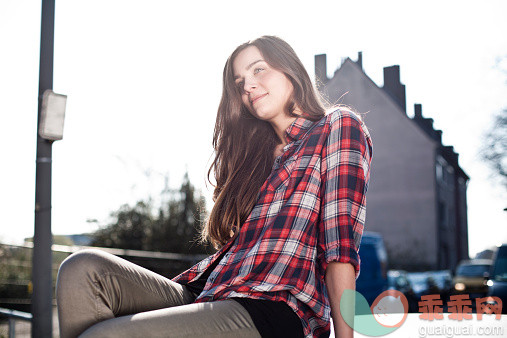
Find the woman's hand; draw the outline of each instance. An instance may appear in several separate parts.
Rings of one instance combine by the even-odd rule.
[[[342,263],[334,261],[329,263],[326,269],[326,273],[325,280],[331,307],[331,315],[333,320],[335,336],[337,338],[353,338],[353,329],[343,320],[340,310],[340,304],[341,296],[344,290],[347,289],[355,290],[355,274],[354,267],[349,263]],[[355,307],[355,303],[353,301],[351,304],[347,304],[347,306]]]

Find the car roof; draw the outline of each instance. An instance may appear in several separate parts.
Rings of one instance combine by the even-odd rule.
[[[468,265],[491,265],[493,264],[493,260],[489,259],[473,259],[471,260],[464,260],[459,263],[459,266]]]

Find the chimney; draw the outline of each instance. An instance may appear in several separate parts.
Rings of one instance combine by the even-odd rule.
[[[457,154],[454,150],[453,146],[444,146],[444,152],[446,152],[448,156],[448,160],[449,160],[455,164],[458,164],[458,160],[459,154]]]
[[[315,70],[316,84],[319,85],[326,85],[329,80],[327,76],[327,63],[326,54],[321,54],[319,55],[315,55]]]
[[[383,88],[399,105],[406,114],[406,104],[405,89],[405,85],[401,84],[400,79],[400,68],[398,64],[393,66],[387,67],[384,68],[384,84]]]
[[[442,131],[440,130],[436,130],[436,138],[437,140],[441,145],[442,141]]]
[[[415,116],[413,116],[417,119],[422,119],[422,105],[420,104],[414,104],[414,108]]]
[[[440,144],[441,144],[442,140],[442,130],[435,130],[433,126],[433,118],[424,118],[422,115],[422,104],[414,104],[414,115],[413,119],[420,128],[429,136]]]
[[[361,70],[363,69],[362,62],[362,51],[359,51],[358,53],[358,57],[356,63],[361,69]]]

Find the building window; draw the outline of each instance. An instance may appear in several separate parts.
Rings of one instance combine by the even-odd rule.
[[[441,183],[443,180],[443,168],[440,162],[437,161],[436,164],[436,178],[437,182]]]
[[[445,203],[441,201],[438,204],[438,221],[441,229],[445,229],[448,227],[447,216],[447,207]]]

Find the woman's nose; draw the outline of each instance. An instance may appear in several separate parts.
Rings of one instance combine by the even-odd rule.
[[[257,82],[252,78],[245,78],[244,87],[245,88],[243,88],[245,92],[250,92],[257,87]]]

